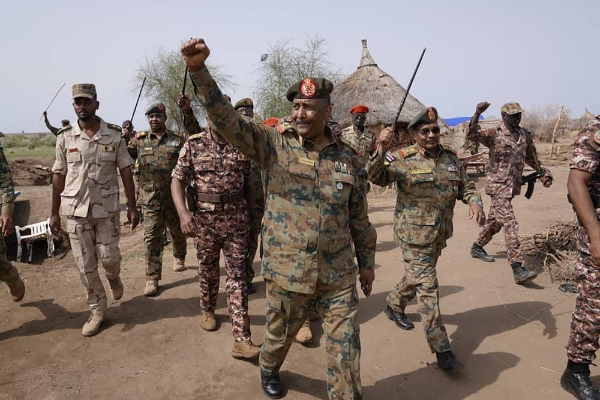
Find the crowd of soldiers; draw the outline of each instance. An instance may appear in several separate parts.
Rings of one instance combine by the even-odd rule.
[[[359,306],[357,282],[366,297],[373,291],[377,234],[368,217],[367,195],[371,183],[380,186],[397,185],[397,200],[394,215],[394,236],[402,252],[406,274],[389,294],[384,312],[403,331],[415,328],[408,316],[405,309],[415,296],[425,337],[441,371],[452,372],[461,365],[452,349],[440,312],[436,264],[453,231],[453,212],[457,199],[469,206],[468,217],[483,229],[471,247],[470,256],[488,262],[496,260],[483,249],[493,236],[504,228],[509,263],[517,285],[534,278],[537,272],[525,268],[517,235],[519,229],[510,201],[520,193],[524,163],[535,169],[545,187],[552,185],[552,173],[540,163],[530,132],[520,126],[522,110],[518,103],[508,103],[501,107],[502,122],[494,129],[481,129],[477,122],[490,103],[479,103],[469,125],[468,139],[490,148],[489,172],[484,190],[492,199],[486,220],[482,198],[452,148],[441,144],[437,109],[429,107],[412,119],[400,140],[392,127],[383,129],[377,137],[364,126],[369,107],[359,104],[351,109],[352,125],[343,130],[331,119],[333,83],[323,78],[308,77],[292,85],[285,96],[293,106],[289,117],[255,120],[253,100],[245,98],[234,104],[220,90],[204,63],[211,52],[202,39],[190,39],[180,49],[199,99],[207,113],[205,129],[193,115],[190,98],[182,94],[178,100],[187,136],[166,128],[167,115],[164,103],[153,104],[145,111],[150,130],[135,133],[130,120],[120,126],[107,123],[95,114],[99,105],[94,84],[73,84],[72,95],[77,122],[54,131],[44,113],[48,127],[57,137],[50,224],[53,233],[60,233],[62,211],[91,314],[82,331],[83,336],[95,336],[106,317],[107,299],[97,266],[102,265],[115,301],[124,296],[121,279],[119,173],[127,196],[127,223],[135,230],[143,213],[146,274],[145,296],[158,295],[166,228],[172,236],[175,272],[185,271],[186,236],[192,237],[197,254],[200,292],[200,327],[209,332],[217,329],[215,311],[219,285],[219,251],[224,251],[227,301],[234,341],[231,353],[234,358],[258,358],[263,392],[271,399],[285,396],[279,372],[294,339],[303,343],[311,342],[310,319],[321,319],[326,340],[327,388],[329,399],[362,399],[359,361],[361,349],[357,312]],[[600,115],[583,128],[576,141],[567,188],[581,225],[578,240],[580,259],[577,267],[578,295],[567,350],[568,364],[560,380],[562,387],[580,399],[600,399],[600,392],[591,385],[589,367],[598,348],[600,233]],[[0,220],[0,280],[6,282],[14,301],[22,300],[26,289],[15,267],[7,260],[4,238],[13,231],[14,188],[6,159],[0,150],[0,187],[2,191],[2,214]],[[262,347],[252,343],[248,313],[248,295],[254,292],[252,264],[259,249],[266,287],[266,332]]]

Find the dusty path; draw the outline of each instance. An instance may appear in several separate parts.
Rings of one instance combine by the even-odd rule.
[[[141,233],[127,233],[122,240],[124,259],[122,275],[126,291],[120,302],[109,301],[109,320],[94,338],[82,338],[80,331],[89,314],[71,253],[35,264],[16,263],[27,285],[27,295],[21,304],[14,304],[2,288],[0,298],[0,399],[262,399],[258,369],[255,364],[234,360],[229,354],[232,342],[224,295],[220,295],[218,306],[220,329],[213,333],[202,331],[198,325],[198,292],[195,257],[190,244],[187,259],[188,271],[176,274],[170,270],[172,259],[169,246],[165,256],[165,271],[160,295],[152,299],[142,296],[144,284]],[[505,257],[493,263],[483,263],[470,257],[468,251],[478,231],[474,223],[466,218],[467,206],[457,205],[455,220],[455,235],[442,255],[438,268],[442,296],[441,309],[456,352],[466,367],[449,377],[430,364],[436,358],[429,353],[419,321],[414,331],[404,332],[395,327],[382,312],[387,292],[397,283],[403,272],[399,252],[391,237],[393,197],[378,196],[370,199],[370,216],[378,231],[377,276],[372,297],[361,300],[362,377],[365,399],[572,399],[559,388],[558,378],[565,364],[564,344],[567,338],[574,296],[561,293],[544,272],[529,287],[515,286]],[[318,343],[310,349],[293,344],[282,372],[282,379],[289,390],[287,399],[326,399],[324,340],[316,323]],[[552,190],[537,187],[532,201],[519,197],[514,203],[523,235],[541,231],[555,221],[572,219],[572,212],[565,200],[567,168],[553,167],[556,180]],[[264,334],[264,283],[256,278],[258,293],[251,296],[250,310],[254,341],[260,343]],[[31,211],[43,216],[48,209],[49,189],[21,187],[25,199],[29,194],[47,201],[32,200]],[[500,248],[503,238],[499,235],[487,250],[493,254]],[[407,310],[416,323],[418,319],[413,305]]]

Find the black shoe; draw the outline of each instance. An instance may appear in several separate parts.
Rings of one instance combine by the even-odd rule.
[[[452,351],[445,351],[447,352],[436,353],[437,363],[438,361],[438,366],[441,370],[445,372],[449,372],[455,369],[460,364],[457,358]]]
[[[511,266],[513,273],[514,279],[517,284],[522,284],[527,281],[537,276],[537,272],[523,268],[521,263],[512,263]]]
[[[410,330],[414,328],[414,324],[409,320],[406,314],[394,311],[388,304],[384,310],[384,312],[390,320],[394,321],[396,325],[402,329],[406,330]]]
[[[496,261],[494,257],[489,255],[484,249],[484,248],[474,243],[471,248],[470,253],[473,258],[477,258],[483,261],[488,262],[492,262]]]
[[[267,377],[261,374],[261,383],[262,389],[265,395],[270,398],[275,399],[279,399],[283,397],[283,388],[278,374],[273,377]]]
[[[600,391],[593,387],[590,380],[590,373],[576,373],[566,368],[560,379],[560,383],[562,388],[576,397],[581,400],[596,400],[600,399]]]
[[[252,294],[256,293],[256,289],[252,282],[248,282],[247,285],[247,292],[249,295]]]

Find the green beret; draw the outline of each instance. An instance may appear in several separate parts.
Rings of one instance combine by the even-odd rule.
[[[512,115],[520,113],[524,112],[523,111],[519,103],[515,102],[511,102],[504,104],[501,108],[501,113],[504,113],[508,115]]]
[[[324,78],[316,78],[308,77],[292,85],[288,90],[285,97],[291,102],[295,99],[325,99],[330,97],[330,93],[332,92],[334,87],[332,82]]]
[[[234,108],[236,110],[241,107],[248,107],[253,108],[253,103],[252,99],[248,98],[244,98],[242,99],[241,99],[235,103]]]
[[[436,123],[438,119],[438,113],[435,107],[428,107],[420,113],[412,120],[408,126],[409,131],[410,130],[418,126],[427,124]]]
[[[145,115],[161,113],[166,115],[166,109],[164,104],[160,102],[153,104],[148,107],[145,113]]]

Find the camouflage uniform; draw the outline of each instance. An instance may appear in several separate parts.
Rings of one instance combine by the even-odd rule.
[[[194,135],[203,131],[201,127],[192,110],[187,113],[183,111],[184,128],[186,133],[188,137]]]
[[[468,134],[468,140],[479,142],[489,148],[489,163],[485,191],[491,198],[491,206],[486,222],[475,243],[482,247],[491,241],[492,237],[504,227],[507,256],[509,264],[524,263],[518,238],[518,223],[515,217],[511,202],[514,197],[520,194],[521,188],[521,180],[525,162],[537,171],[551,177],[550,172],[541,166],[531,134],[523,128],[519,128],[519,140],[515,141],[511,133],[503,123],[492,131],[473,129]]]
[[[216,307],[220,275],[219,264],[220,250],[225,254],[227,302],[235,341],[250,340],[250,324],[248,314],[248,301],[246,277],[244,264],[248,246],[249,219],[248,208],[245,198],[250,194],[249,182],[250,164],[249,160],[229,143],[222,145],[212,139],[209,128],[204,132],[190,136],[182,148],[172,176],[184,183],[194,182],[196,205],[196,210],[193,214],[195,225],[194,239],[199,265],[199,277],[201,297],[200,306],[203,312],[213,313]]]
[[[14,185],[10,168],[2,147],[0,145],[0,191],[1,209],[2,215],[12,216],[14,209]],[[7,260],[7,249],[4,237],[0,231],[0,281],[11,284],[19,280],[19,274],[17,269]]]
[[[67,218],[66,230],[69,234],[74,257],[79,270],[81,280],[86,290],[87,302],[93,312],[105,312],[107,307],[106,293],[98,272],[98,261],[102,262],[107,279],[114,281],[119,278],[121,261],[121,256],[118,244],[120,233],[120,217],[119,184],[117,178],[117,169],[121,170],[132,165],[133,161],[127,151],[125,142],[121,137],[121,126],[109,124],[100,119],[100,130],[91,138],[81,130],[77,124],[61,129],[57,138],[56,149],[56,159],[52,169],[53,173],[66,175],[64,189],[61,195],[61,211]]]
[[[342,130],[340,137],[341,141],[353,149],[356,153],[360,162],[360,166],[359,174],[365,185],[365,189],[368,194],[370,187],[366,172],[365,167],[371,155],[377,146],[376,138],[374,134],[372,133],[365,127],[363,133],[356,132],[353,125]]]
[[[323,326],[327,342],[327,386],[330,399],[362,399],[359,362],[360,352],[359,328],[357,318],[356,268],[351,242],[354,241],[359,268],[373,268],[377,233],[368,220],[364,189],[356,185],[360,164],[354,152],[336,139],[327,127],[326,132],[332,136],[332,142],[319,152],[307,141],[303,141],[295,131],[292,125],[283,121],[275,129],[237,115],[231,105],[226,101],[205,67],[190,76],[196,81],[200,97],[208,114],[220,133],[261,167],[265,178],[266,192],[266,205],[263,232],[264,253],[262,261],[262,272],[267,284],[266,334],[259,361],[262,376],[276,376],[296,334],[306,316],[306,309],[313,304],[324,319]]]
[[[254,162],[251,162],[250,181],[252,188],[252,202],[253,212],[251,216],[249,235],[249,246],[245,262],[246,268],[247,281],[251,282],[255,276],[255,272],[253,268],[253,264],[259,244],[262,227],[262,222],[264,214],[265,204],[265,195],[261,169],[259,165]]]
[[[595,354],[599,347],[600,326],[598,324],[600,317],[600,267],[592,260],[590,248],[590,238],[585,228],[580,224],[578,235],[577,246],[579,253],[579,258],[576,268],[576,276],[578,295],[575,310],[572,316],[570,335],[566,348],[569,361],[588,364],[596,358]],[[596,209],[596,214],[600,220],[600,167],[600,116],[598,116],[584,127],[576,139],[574,145],[574,153],[570,163],[570,168],[593,173],[589,186],[589,191]]]
[[[146,247],[146,280],[160,280],[162,271],[162,258],[164,246],[164,231],[166,225],[171,233],[174,259],[185,260],[186,254],[186,236],[181,232],[180,221],[173,202],[170,185],[171,181],[171,173],[177,161],[179,152],[185,142],[179,134],[167,129],[160,138],[156,134],[146,131],[139,132],[130,142],[127,148],[132,158],[137,159],[138,169],[138,177],[139,199],[144,215],[144,240]]]
[[[387,302],[394,311],[402,313],[410,301],[416,296],[419,307],[419,312],[427,341],[432,352],[440,353],[450,351],[450,343],[440,315],[438,285],[436,265],[442,250],[446,245],[446,240],[452,236],[453,230],[452,221],[456,199],[468,204],[481,203],[481,198],[460,163],[456,154],[452,148],[443,145],[437,158],[427,157],[424,149],[416,144],[403,149],[382,154],[377,151],[367,166],[370,180],[380,186],[386,186],[397,181],[398,188],[394,227],[395,239],[402,250],[406,273],[387,298]]]

